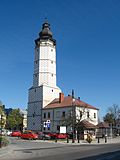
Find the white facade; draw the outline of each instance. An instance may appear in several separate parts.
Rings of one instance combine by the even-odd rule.
[[[35,39],[36,46],[35,44],[34,61],[34,67],[33,82],[33,86],[29,89],[28,100],[28,129],[33,130],[41,130],[43,124],[42,121],[42,108],[43,108],[54,99],[58,97],[61,90],[57,87],[56,82],[56,42],[52,37],[52,33],[50,30],[50,25],[46,21],[43,25],[42,30],[39,35],[39,37],[36,41]]]
[[[62,126],[63,120],[66,119],[64,120],[69,120],[68,116],[72,113],[72,109],[74,109],[70,106],[71,107],[67,106],[69,107],[64,107],[51,109],[47,109],[47,108],[43,110],[42,118],[43,122],[47,122],[45,121],[50,120],[50,128],[46,128],[48,127],[41,129],[45,132],[57,132],[57,130],[58,126]],[[99,124],[98,123],[98,110],[94,109],[86,109],[88,108],[84,109],[83,107],[75,107],[75,115],[76,119],[79,119],[80,117],[80,111],[84,112],[83,113],[82,118],[81,117],[80,121],[85,120],[86,120],[95,125]],[[72,131],[72,129],[70,125],[67,129],[67,131],[68,133]],[[63,117],[63,111],[65,115],[65,117]],[[89,113],[89,118],[88,115],[88,111]]]
[[[78,117],[79,119],[81,112],[82,114],[81,122],[82,120],[86,120],[95,125],[99,124],[98,123],[98,110],[92,109],[81,107],[76,107],[76,117]]]
[[[36,86],[47,85],[52,87],[56,87],[56,46],[49,40],[41,40],[39,46],[38,45],[35,49],[34,66],[34,70],[33,85]]]

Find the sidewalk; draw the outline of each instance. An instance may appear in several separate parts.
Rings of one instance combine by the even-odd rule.
[[[40,143],[38,142],[52,143],[58,143],[72,145],[80,145],[84,144],[89,145],[89,143],[85,140],[79,140],[79,142],[78,144],[78,140],[75,140],[74,144],[73,142],[72,144],[72,139],[69,139],[69,141],[67,144],[67,140],[61,140],[63,139],[59,140],[61,139],[57,140],[57,142],[54,141],[56,140],[36,140],[36,142]],[[98,139],[94,139],[90,144],[96,144],[94,145],[105,144],[116,143],[120,143],[120,137],[116,137],[118,138],[107,138],[106,142],[105,139],[106,138],[101,138],[100,137],[99,142],[98,144]]]
[[[100,144],[120,143],[120,137],[117,137],[117,138],[107,138],[107,140],[105,141],[105,138],[100,138],[98,142],[98,139],[94,139],[90,144],[98,144],[99,145]],[[67,143],[67,140],[64,141],[61,140],[61,141],[59,140],[57,141],[57,143],[63,143],[63,144],[75,144],[76,145],[77,144],[77,145],[80,145],[80,144],[89,144],[86,140],[79,140],[79,143],[78,143],[78,140],[75,140],[75,143],[72,143],[72,140],[70,138],[69,143]],[[99,143],[98,143],[99,142]]]

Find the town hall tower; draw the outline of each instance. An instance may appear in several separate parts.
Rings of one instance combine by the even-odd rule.
[[[42,26],[42,29],[40,33],[39,34],[39,38],[35,40],[34,59],[34,65],[33,82],[33,86],[29,89],[28,98],[28,129],[33,130],[42,130],[43,123],[42,120],[42,109],[54,99],[59,97],[59,93],[62,91],[57,87],[56,80],[56,41],[57,40],[53,39],[53,35],[50,29],[50,25],[47,20],[46,20]]]

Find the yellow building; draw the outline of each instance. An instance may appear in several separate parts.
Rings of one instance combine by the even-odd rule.
[[[6,115],[3,108],[4,106],[0,100],[0,128],[5,128],[6,122]]]

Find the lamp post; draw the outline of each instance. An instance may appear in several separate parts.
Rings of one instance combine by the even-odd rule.
[[[0,116],[2,117],[0,117],[1,123],[0,122],[1,126],[1,132],[0,145],[0,149],[2,146],[2,125],[3,115],[2,112]]]
[[[73,134],[72,139],[72,143],[76,142],[75,141],[75,108],[74,104],[75,100],[74,95],[74,90],[72,90],[72,117],[73,115],[72,120],[72,132]]]

